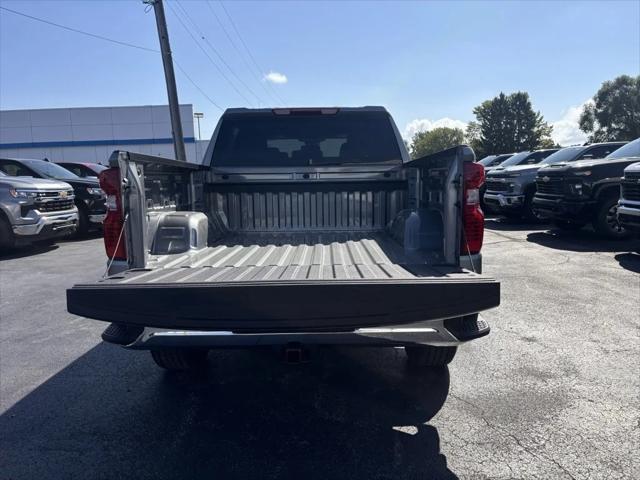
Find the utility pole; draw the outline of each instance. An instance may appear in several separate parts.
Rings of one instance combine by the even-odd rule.
[[[204,117],[204,114],[200,112],[194,112],[194,116],[197,120],[198,130],[198,140],[201,140],[200,121],[200,119]]]
[[[181,123],[179,105],[173,64],[164,9],[162,0],[143,0],[143,3],[153,6],[155,15],[162,57],[165,76],[168,98],[174,145],[175,159],[182,161],[186,161],[186,157],[183,132]]]

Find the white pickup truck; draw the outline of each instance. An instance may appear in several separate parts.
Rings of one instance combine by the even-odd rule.
[[[100,174],[101,187],[107,194],[108,214],[104,224],[105,245],[109,259],[109,276],[92,284],[76,285],[66,292],[69,312],[110,323],[102,338],[129,348],[150,350],[157,365],[173,371],[202,365],[210,348],[282,345],[290,359],[298,358],[306,344],[372,345],[405,348],[409,363],[425,367],[449,364],[460,344],[489,334],[489,326],[477,313],[499,305],[500,283],[481,274],[481,254],[485,218],[479,206],[479,190],[485,176],[470,147],[462,146],[411,161],[392,118],[382,106],[357,108],[229,109],[221,117],[201,166],[121,151],[110,156],[110,169]]]

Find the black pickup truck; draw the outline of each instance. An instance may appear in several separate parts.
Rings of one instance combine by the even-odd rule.
[[[67,307],[71,313],[111,323],[102,336],[106,341],[131,348],[151,350],[155,363],[166,369],[182,369],[202,363],[209,348],[283,345],[294,359],[300,356],[300,345],[313,343],[405,347],[409,362],[423,366],[445,365],[453,359],[457,346],[489,333],[489,326],[477,313],[499,305],[499,282],[480,274],[484,217],[479,205],[479,189],[484,179],[484,168],[474,161],[474,151],[464,145],[411,161],[393,120],[384,108],[229,109],[222,115],[201,166],[126,152],[113,152],[109,169],[99,175],[110,206],[104,227],[110,277],[76,287],[67,291]]]
[[[551,220],[559,229],[579,229],[591,222],[595,230],[602,236],[613,239],[626,237],[629,233],[619,222],[617,216],[618,201],[620,197],[620,186],[625,168],[638,160],[640,153],[640,139],[636,139],[611,153],[603,159],[583,160],[571,163],[552,164],[539,170],[536,179],[537,191],[533,201],[534,209],[537,215]]]

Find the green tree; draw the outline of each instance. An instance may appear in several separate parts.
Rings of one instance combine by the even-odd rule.
[[[424,132],[418,132],[413,136],[410,147],[410,151],[412,158],[419,158],[426,155],[444,150],[464,143],[464,132],[458,128],[439,127],[432,130]]]
[[[467,124],[465,132],[466,141],[473,149],[475,153],[477,158],[480,159],[486,156],[483,149],[481,142],[481,132],[480,125],[477,121],[472,121]]]
[[[471,122],[467,130],[470,144],[474,148],[478,157],[493,154],[516,152],[528,150],[533,150],[553,145],[550,135],[553,128],[545,122],[543,116],[538,112],[534,111],[528,93],[518,92],[507,95],[501,92],[497,97],[486,101],[472,110],[476,117],[476,122]]]
[[[579,122],[580,129],[590,135],[590,141],[594,142],[605,141],[616,141],[631,140],[640,137],[640,76],[634,77],[623,75],[612,80],[604,82],[593,98],[593,102],[584,106]]]

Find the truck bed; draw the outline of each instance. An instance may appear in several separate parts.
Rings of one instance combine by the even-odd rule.
[[[232,234],[195,254],[165,255],[149,261],[155,268],[150,271],[129,272],[119,283],[150,283],[163,282],[198,283],[246,281],[313,280],[352,279],[390,279],[413,278],[417,276],[436,276],[452,271],[427,267],[428,255],[421,253],[410,255],[396,242],[383,232],[359,233],[318,232],[314,233],[289,233],[267,234],[254,233]]]
[[[149,261],[150,268],[131,270],[89,285],[77,285],[68,291],[68,306],[71,313],[111,322],[154,327],[244,332],[267,331],[347,331],[359,328],[461,316],[496,306],[499,302],[499,284],[493,279],[455,267],[428,266],[425,254],[407,252],[385,232],[332,232],[326,233],[233,234],[196,253],[165,255]]]

